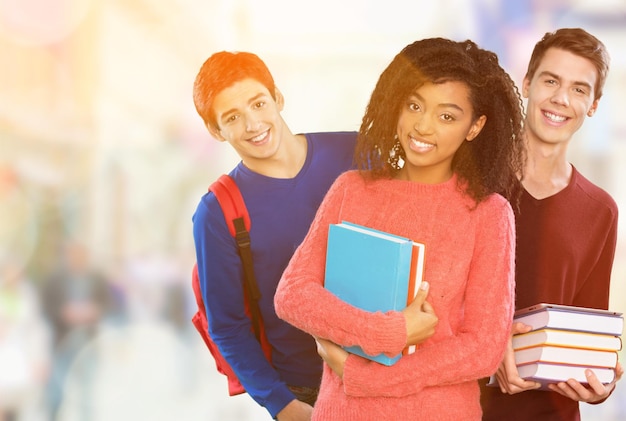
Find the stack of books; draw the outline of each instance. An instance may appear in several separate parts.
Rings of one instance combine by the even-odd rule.
[[[338,224],[329,225],[324,287],[344,301],[360,309],[372,312],[400,311],[413,301],[423,277],[425,257],[425,245],[407,238],[344,221]],[[402,356],[414,352],[415,346],[407,347],[401,354],[390,356],[385,354],[371,355],[365,353],[359,345],[344,346],[347,351],[388,366],[395,364]]]
[[[602,383],[610,383],[614,378],[614,369],[618,360],[618,352],[622,347],[623,317],[621,313],[605,310],[542,303],[516,312],[513,320],[532,327],[531,332],[514,335],[512,341],[517,366],[520,377],[541,383],[545,391],[548,384],[566,381],[571,378],[581,383],[587,383],[585,369],[591,369]]]

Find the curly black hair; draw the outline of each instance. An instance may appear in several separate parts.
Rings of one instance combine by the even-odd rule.
[[[484,114],[487,118],[486,123],[478,136],[471,142],[464,142],[453,158],[452,169],[465,186],[464,190],[478,203],[492,193],[498,193],[511,200],[521,177],[525,156],[522,134],[523,120],[523,106],[519,91],[507,72],[500,66],[496,54],[480,48],[471,40],[458,42],[443,38],[432,38],[417,41],[405,47],[392,61],[381,75],[372,94],[360,127],[355,154],[355,162],[358,168],[373,178],[393,177],[398,170],[397,161],[404,156],[404,151],[398,149],[395,137],[402,105],[414,91],[426,82],[438,84],[453,81],[465,83],[469,88],[474,120]]]

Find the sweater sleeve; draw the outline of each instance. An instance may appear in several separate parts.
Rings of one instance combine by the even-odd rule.
[[[610,282],[617,241],[617,226],[618,216],[617,207],[615,207],[614,217],[606,220],[610,221],[607,226],[606,238],[597,262],[594,266],[589,277],[575,299],[575,304],[590,307],[608,309],[609,305]],[[599,401],[588,403],[592,405],[597,405],[606,401],[613,393],[615,389],[613,389],[608,396]],[[605,291],[601,299],[597,298],[590,302],[585,301],[594,296]]]
[[[345,394],[356,396],[386,396],[399,397],[420,392],[424,387],[465,382],[488,376],[495,372],[504,352],[509,337],[514,306],[514,257],[515,241],[513,213],[508,203],[496,200],[492,197],[488,200],[490,207],[483,204],[476,233],[476,246],[468,273],[462,315],[462,322],[456,332],[437,342],[430,340],[420,345],[415,353],[400,359],[395,365],[388,367],[351,355],[347,359],[343,376]]]
[[[573,305],[585,307],[608,309],[612,269],[615,255],[617,239],[617,206],[614,211],[600,220],[607,222],[602,224],[597,235],[592,238],[585,238],[584,241],[596,241],[598,253],[592,268],[584,282],[574,298]]]
[[[342,205],[347,190],[351,188],[349,180],[355,180],[356,172],[338,178],[329,191],[320,207],[307,235],[292,258],[280,281],[274,298],[276,312],[279,317],[315,337],[324,338],[343,346],[359,345],[368,353],[373,354],[386,353],[391,356],[400,353],[406,343],[406,329],[403,315],[399,312],[375,313],[364,311],[346,303],[325,289],[323,285],[324,279],[328,228],[330,224],[339,222]]]
[[[260,344],[256,339],[251,329],[251,321],[245,314],[242,283],[243,271],[235,241],[228,231],[221,210],[213,196],[212,200],[202,201],[198,207],[193,219],[193,229],[199,277],[209,325],[210,335],[248,393],[256,402],[267,409],[273,417],[295,398],[277,372],[266,359]]]

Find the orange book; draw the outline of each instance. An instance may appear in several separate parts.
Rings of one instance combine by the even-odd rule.
[[[518,366],[529,363],[541,362],[559,364],[565,364],[595,367],[601,367],[614,368],[618,360],[618,355],[616,351],[606,351],[589,349],[561,347],[544,345],[521,349],[514,351],[515,361]]]
[[[408,289],[409,293],[407,299],[407,306],[413,302],[423,279],[425,246],[421,243],[413,242],[413,250],[409,278],[409,287]],[[417,345],[410,345],[403,352],[403,356],[412,353],[417,349]]]
[[[609,351],[618,351],[622,349],[622,341],[621,337],[613,335],[592,333],[566,330],[550,329],[545,328],[525,333],[514,335],[512,339],[513,350],[523,349],[536,346],[545,345],[564,347],[591,349]]]

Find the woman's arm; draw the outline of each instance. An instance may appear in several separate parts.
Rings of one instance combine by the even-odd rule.
[[[473,380],[490,375],[495,371],[502,357],[509,335],[514,306],[514,254],[515,242],[513,214],[509,205],[496,201],[482,211],[481,221],[477,231],[476,245],[469,270],[462,312],[463,321],[454,334],[437,342],[428,341],[418,348],[414,354],[401,358],[394,366],[386,367],[352,355],[347,357],[343,374],[344,387],[347,394],[357,396],[402,396],[415,393],[427,386],[458,383]]]
[[[400,353],[406,344],[406,329],[404,317],[400,312],[372,313],[361,310],[344,302],[323,287],[324,279],[328,228],[330,224],[340,222],[347,192],[356,196],[360,194],[355,191],[360,178],[357,172],[340,176],[330,189],[319,209],[307,235],[292,258],[280,281],[274,298],[277,315],[288,322],[313,336],[329,340],[343,346],[359,345],[369,354],[387,353],[393,355]]]

